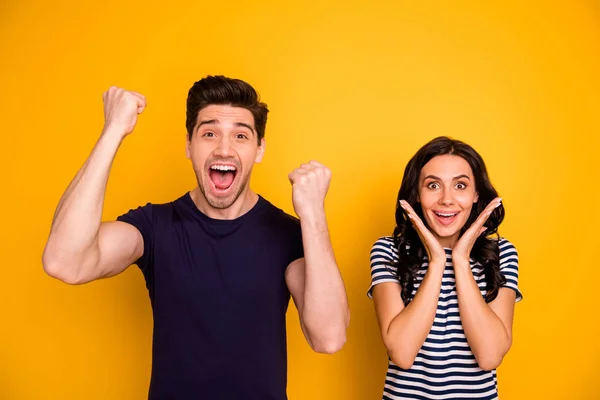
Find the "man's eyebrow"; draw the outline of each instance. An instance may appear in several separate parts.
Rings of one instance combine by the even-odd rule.
[[[210,119],[212,120],[203,120],[198,124],[197,128],[199,128],[203,125],[214,124],[219,124],[218,120],[214,119]]]
[[[255,132],[254,128],[250,125],[246,123],[242,122],[236,122],[235,125],[239,127],[244,127],[248,129],[253,133],[255,133]]]
[[[208,120],[204,120],[200,121],[200,122],[196,128],[197,129],[198,129],[203,125],[211,125],[213,124],[218,125],[220,124],[218,120],[216,119],[212,119]],[[242,122],[236,122],[233,124],[237,127],[243,127],[249,129],[252,133],[256,133],[253,127],[249,124]]]

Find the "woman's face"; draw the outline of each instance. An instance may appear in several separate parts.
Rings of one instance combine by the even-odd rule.
[[[441,155],[433,158],[422,168],[419,179],[418,201],[421,206],[426,223],[443,247],[452,248],[458,239],[462,228],[469,218],[473,204],[479,201],[475,186],[475,181],[471,167],[466,160],[461,157],[453,155]]]

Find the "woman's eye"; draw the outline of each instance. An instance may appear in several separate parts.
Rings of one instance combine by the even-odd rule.
[[[434,182],[430,183],[426,186],[430,189],[438,189],[440,187],[438,183]]]
[[[466,189],[467,186],[463,183],[457,183],[456,188],[462,190]]]

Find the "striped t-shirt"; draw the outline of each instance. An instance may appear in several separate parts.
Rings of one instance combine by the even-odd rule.
[[[435,319],[432,327],[411,368],[407,370],[401,368],[389,360],[383,395],[383,399],[498,399],[496,371],[485,371],[480,369],[466,340],[459,313],[455,279],[450,249],[446,249],[446,264]],[[375,285],[386,282],[399,282],[396,275],[396,268],[391,265],[398,261],[398,254],[391,236],[377,239],[371,250],[371,283],[367,295],[372,298],[372,289]],[[515,290],[517,303],[523,298],[518,288],[518,256],[515,248],[508,240],[501,238],[499,242],[500,258],[500,271],[507,278],[504,286]],[[485,277],[480,264],[471,262],[471,268],[482,295],[487,295]],[[413,299],[427,271],[428,263],[426,257],[414,280],[414,288],[408,301]]]

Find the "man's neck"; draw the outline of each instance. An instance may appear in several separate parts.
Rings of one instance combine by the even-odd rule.
[[[248,187],[229,208],[222,209],[218,209],[211,206],[197,186],[195,189],[190,192],[190,197],[200,212],[213,219],[226,220],[233,220],[245,214],[255,206],[258,200],[258,195],[255,193]]]

